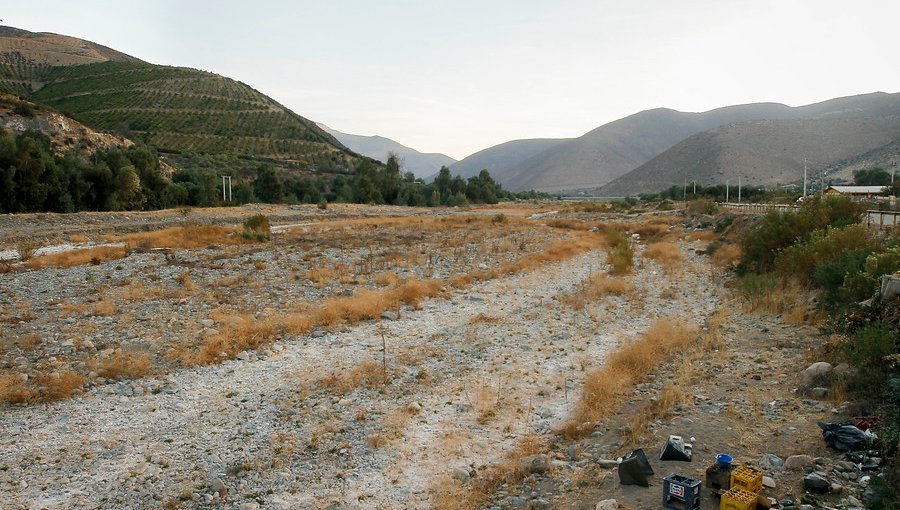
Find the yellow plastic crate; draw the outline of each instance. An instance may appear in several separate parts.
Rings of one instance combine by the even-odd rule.
[[[721,498],[720,510],[755,510],[758,496],[756,494],[740,489],[732,488],[723,494]]]
[[[741,489],[745,491],[757,494],[762,490],[762,482],[764,474],[761,470],[742,465],[737,467],[732,471],[730,481],[730,487]]]

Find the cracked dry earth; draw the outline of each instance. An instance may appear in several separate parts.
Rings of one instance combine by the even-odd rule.
[[[420,310],[404,310],[400,318],[286,339],[263,353],[244,353],[238,359],[211,366],[177,370],[160,381],[161,390],[134,397],[94,389],[79,398],[38,406],[5,408],[0,415],[0,505],[1,509],[276,508],[429,508],[429,487],[456,468],[477,470],[498,460],[528,433],[548,434],[552,425],[566,418],[577,397],[584,371],[601,363],[606,354],[644,329],[657,317],[672,316],[699,326],[721,302],[721,281],[703,256],[694,253],[702,244],[680,242],[685,260],[680,270],[668,273],[655,262],[637,255],[635,275],[626,276],[636,291],[624,296],[606,296],[582,310],[574,311],[556,299],[607,267],[602,249],[528,272],[479,284],[448,298],[425,301]],[[382,369],[387,364],[387,383],[339,384]]]

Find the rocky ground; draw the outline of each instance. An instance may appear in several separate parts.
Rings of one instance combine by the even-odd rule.
[[[850,418],[851,404],[840,401],[840,395],[827,396],[813,374],[831,372],[830,367],[809,363],[821,349],[822,336],[811,326],[789,324],[770,314],[743,313],[738,303],[724,302],[725,321],[722,327],[723,348],[691,359],[689,384],[683,385],[684,396],[664,418],[645,425],[649,431],[633,441],[634,417],[647,402],[659,399],[664,385],[686,369],[685,360],[661,360],[661,367],[653,382],[639,385],[617,414],[606,420],[590,438],[573,441],[558,439],[549,455],[554,467],[545,473],[532,473],[523,483],[504,487],[496,494],[494,508],[553,508],[570,509],[659,508],[663,495],[662,479],[672,473],[701,480],[719,452],[731,455],[736,461],[765,471],[763,494],[777,502],[777,507],[809,510],[823,508],[864,508],[865,493],[874,472],[865,472],[842,453],[827,448],[817,421],[842,422]],[[614,461],[638,447],[644,449],[654,470],[649,488],[620,484]],[[677,435],[693,443],[693,462],[659,461],[659,453],[669,435]],[[700,508],[719,509],[719,499],[704,487]],[[821,491],[806,491],[813,485]]]
[[[800,502],[799,479],[815,469],[842,488],[826,500],[852,506],[864,484],[857,471],[826,451],[814,420],[830,417],[835,404],[797,394],[799,371],[811,362],[805,355],[818,339],[811,328],[785,325],[775,317],[742,314],[728,298],[725,273],[710,264],[700,237],[682,236],[680,224],[670,230],[684,261],[670,269],[642,255],[647,243],[638,237],[635,274],[623,277],[634,289],[620,296],[607,295],[577,311],[562,300],[608,266],[603,248],[521,272],[457,288],[448,285],[439,297],[383,315],[381,320],[281,336],[223,362],[202,366],[182,363],[167,352],[228,325],[221,313],[244,311],[260,320],[279,311],[298,310],[357,288],[380,289],[376,276],[391,270],[395,276],[447,279],[467,271],[485,271],[529,253],[537,253],[570,234],[537,221],[522,225],[485,221],[460,235],[443,232],[346,223],[327,231],[305,224],[326,214],[362,217],[411,213],[405,208],[378,210],[348,206],[348,211],[300,209],[292,216],[266,210],[286,223],[297,223],[293,247],[210,247],[198,250],[176,250],[174,261],[146,252],[91,266],[3,274],[3,370],[33,375],[65,365],[87,373],[93,360],[114,357],[121,347],[152,353],[153,369],[137,379],[117,379],[90,373],[85,392],[70,399],[33,405],[0,405],[0,509],[129,508],[428,508],[442,483],[467,484],[527,437],[544,436],[552,444],[542,468],[519,483],[501,486],[488,505],[498,508],[593,508],[598,501],[613,498],[630,508],[658,507],[660,479],[671,471],[696,477],[718,452],[727,452],[741,462],[756,463],[762,454],[811,456],[792,461],[800,469],[771,468],[773,497]],[[717,310],[726,314],[723,348],[693,358],[688,375],[672,360],[663,360],[657,377],[635,389],[634,396],[589,439],[562,440],[552,432],[571,415],[585,373],[659,317],[676,317],[687,325],[703,326]],[[619,486],[614,472],[597,464],[638,446],[646,448],[658,473],[650,489]],[[395,260],[365,276],[316,282],[309,271],[340,264],[360,268],[373,259],[371,247],[340,244],[351,238],[375,239],[407,258],[381,252],[378,261]],[[681,401],[640,435],[632,418],[670,381],[690,381]],[[694,463],[660,464],[652,455],[669,433],[694,438]],[[106,218],[102,228],[121,233],[156,225],[152,212],[136,222]],[[66,217],[71,224],[48,228],[62,238],[79,231],[82,220]],[[18,219],[0,220],[12,230],[22,229]],[[182,220],[171,213],[161,213],[163,224]],[[418,249],[441,256],[408,257]],[[531,212],[507,210],[504,214],[526,216]],[[707,496],[703,508],[718,508]]]

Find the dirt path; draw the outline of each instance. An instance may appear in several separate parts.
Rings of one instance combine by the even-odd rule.
[[[355,508],[427,508],[429,485],[455,467],[478,468],[493,462],[527,432],[548,433],[550,426],[566,417],[585,368],[597,364],[620,340],[645,329],[656,316],[677,316],[690,323],[700,323],[718,306],[720,290],[704,260],[685,245],[685,269],[669,275],[651,262],[639,262],[638,276],[629,277],[636,289],[633,297],[605,297],[589,311],[574,311],[555,300],[604,267],[604,255],[597,251],[529,273],[481,284],[448,300],[431,300],[419,311],[405,311],[398,320],[383,321],[390,378],[385,386],[376,382],[382,358],[380,325],[372,323],[341,331],[286,339],[262,354],[244,353],[240,359],[214,366],[182,370],[162,379],[141,381],[151,391],[132,397],[126,385],[107,385],[80,398],[40,407],[7,409],[0,419],[0,499],[2,508],[151,508],[166,504],[174,508],[323,508],[334,501]]]

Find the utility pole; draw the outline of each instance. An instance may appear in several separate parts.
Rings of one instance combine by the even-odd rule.
[[[686,179],[684,180],[683,189],[683,200],[685,203],[686,205]]]
[[[727,179],[726,181],[726,203],[728,203],[729,199],[729,183]]]
[[[807,195],[807,158],[804,158],[804,163],[803,184],[803,196],[806,197]]]
[[[738,203],[741,203],[741,176],[739,176],[738,183]]]
[[[232,201],[232,180],[231,176],[222,175],[222,198],[223,202],[228,201]],[[226,179],[227,181],[227,200],[226,197]]]

